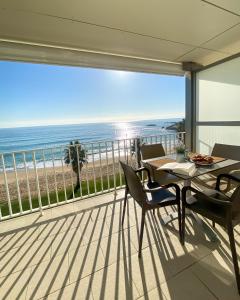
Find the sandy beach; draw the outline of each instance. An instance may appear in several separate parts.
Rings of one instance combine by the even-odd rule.
[[[39,186],[41,194],[42,195],[46,194],[48,189],[49,192],[58,191],[64,190],[64,183],[67,188],[72,188],[72,184],[75,185],[76,179],[76,174],[72,170],[71,166],[64,165],[59,167],[38,168],[36,173],[34,169],[28,169],[26,174],[26,169],[21,169],[17,170],[17,179],[14,171],[7,171],[7,177],[8,187],[10,195],[11,200],[19,198],[18,197],[17,181],[19,185],[19,190],[22,198],[28,197],[28,185],[32,197],[36,197],[38,192],[37,179],[38,177]],[[112,159],[108,159],[108,161],[106,160],[92,162],[85,164],[82,170],[81,175],[81,180],[83,183],[88,180],[91,180],[95,178],[107,178],[107,174],[111,177],[114,173],[115,168],[115,174],[119,174],[119,172],[122,172],[118,160],[114,164]],[[0,202],[4,202],[7,200],[7,196],[4,176],[3,173],[0,173]],[[135,162],[129,157],[129,162]],[[123,157],[121,159],[125,159]]]

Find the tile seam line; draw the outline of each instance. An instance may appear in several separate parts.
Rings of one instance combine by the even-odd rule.
[[[203,2],[209,5],[217,8],[224,11],[232,14],[236,16],[240,17],[240,14],[234,12],[223,7],[221,7],[221,6],[211,2],[207,0],[200,0]]]
[[[213,40],[216,38],[217,38],[225,33],[230,30],[240,25],[240,22],[238,22],[238,23],[230,27],[224,31],[211,38],[205,42],[201,44],[200,43],[200,47],[204,46],[204,45]],[[217,50],[211,49],[214,51],[219,51]]]
[[[216,53],[221,54],[223,54],[229,56],[232,54],[228,52],[224,52],[216,50],[206,48],[199,46],[198,48],[198,46],[194,48],[182,55],[174,59],[174,61],[178,62],[179,59],[184,58],[184,56],[185,56],[198,49],[202,49],[205,50],[210,51],[216,54]]]
[[[150,35],[122,29],[105,25],[100,25],[95,23],[79,20],[73,18],[69,18],[60,16],[55,16],[57,15],[43,13],[31,11],[32,10],[26,10],[18,9],[12,11],[29,13],[37,15],[50,17],[62,20],[64,20],[79,23],[80,23],[93,26],[108,29],[118,31],[124,33],[133,34],[133,35],[145,37],[153,39],[167,42],[175,44],[178,44],[191,47],[198,47],[198,46],[191,44],[178,41],[173,41],[168,39]],[[11,11],[12,10],[6,9],[2,9],[5,10]]]
[[[198,46],[195,47],[189,51],[182,55],[174,59],[174,61],[176,61],[182,58],[186,55],[197,49],[201,49],[208,50],[214,52],[218,52],[216,53],[231,55],[231,53],[230,52],[220,51],[218,50],[205,47],[204,46],[204,45],[218,37],[222,35],[228,31],[240,25],[240,22],[236,23],[238,24],[235,24],[222,32],[218,34],[206,41],[202,43]]]
[[[199,276],[194,273],[193,274],[202,284],[209,292],[212,296],[218,300],[220,300],[215,294],[212,290],[211,292],[211,290]]]

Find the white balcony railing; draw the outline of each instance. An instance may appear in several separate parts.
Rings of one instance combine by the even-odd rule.
[[[68,145],[51,148],[39,149],[0,154],[0,220],[11,218],[20,215],[37,211],[41,212],[45,209],[73,201],[116,190],[124,186],[124,180],[119,161],[123,160],[135,166],[137,165],[136,155],[137,151],[137,142],[139,138],[144,143],[162,143],[167,154],[174,153],[176,144],[180,141],[184,141],[185,134],[183,132],[152,136],[145,136],[137,138],[107,141],[101,141],[81,144],[86,151],[88,163],[85,163],[80,173],[80,187],[78,191],[74,192],[74,188],[77,180],[77,176],[70,165],[68,167],[64,161],[65,148],[76,147]]]

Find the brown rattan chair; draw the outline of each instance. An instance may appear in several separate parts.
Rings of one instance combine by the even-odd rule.
[[[230,159],[239,161],[239,164],[235,164],[234,166],[230,166],[226,168],[225,167],[224,173],[229,173],[235,176],[235,177],[239,177],[240,175],[240,146],[234,145],[222,144],[216,143],[213,148],[211,155],[214,156],[222,157]],[[231,188],[229,179],[228,181],[227,179],[227,184],[226,191],[230,189]],[[215,171],[213,174],[216,176],[220,174],[221,174],[221,169],[219,172]]]
[[[122,224],[123,226],[128,194],[130,194],[142,209],[142,215],[140,232],[139,243],[139,252],[138,256],[141,257],[141,252],[143,235],[144,227],[145,216],[147,211],[156,209],[157,208],[172,205],[177,205],[178,209],[179,235],[181,241],[181,220],[180,197],[180,189],[177,184],[172,183],[165,186],[160,186],[158,183],[151,180],[149,170],[143,167],[139,169],[135,170],[130,166],[121,161],[120,162],[124,173],[126,185],[124,202],[122,220]],[[137,173],[145,171],[148,173],[148,181],[146,189],[137,175]],[[174,188],[176,195],[169,191],[169,188]]]
[[[140,147],[141,155],[143,160],[165,156],[165,151],[162,144],[161,143],[157,143],[155,144],[142,144]]]
[[[152,159],[155,158],[165,156],[166,154],[162,144],[161,143],[158,143],[154,144],[145,144],[141,145],[140,149],[141,155],[142,160]],[[152,169],[153,168],[149,169],[149,170],[153,179],[163,185],[173,182],[176,182],[180,180],[179,178],[175,176],[164,171],[160,170]],[[143,166],[147,167],[147,164]]]
[[[240,223],[240,179],[229,174],[220,174],[217,178],[216,185],[216,189],[206,189],[205,191],[201,192],[189,186],[182,189],[182,241],[184,244],[185,228],[185,207],[213,221],[214,224],[217,223],[225,227],[228,232],[235,274],[239,295],[240,293],[240,279],[238,262],[237,257],[233,230],[234,226]],[[237,186],[233,193],[230,197],[220,191],[220,183],[222,179],[226,179],[231,180],[237,182]],[[192,204],[188,204],[186,195],[187,191],[191,191],[195,193],[190,197],[193,198],[190,203],[194,200],[197,201]]]
[[[211,155],[214,156],[222,157],[235,160],[239,160],[240,162],[240,146],[234,145],[223,144],[215,143],[215,144],[212,151]]]
[[[211,153],[212,156],[220,157],[239,161],[239,164],[235,164],[231,166],[224,168],[224,173],[228,173],[233,175],[237,177],[238,176],[240,175],[240,146],[234,145],[215,143]],[[199,177],[193,180],[197,183],[204,186],[208,188],[214,188],[216,180],[216,177],[222,173],[222,172],[221,168],[220,170],[214,171],[209,174],[205,175],[204,178]],[[234,183],[230,184],[232,182],[227,179],[227,180],[222,181],[222,191],[224,186],[224,192],[225,192],[229,191],[233,186],[234,188]]]

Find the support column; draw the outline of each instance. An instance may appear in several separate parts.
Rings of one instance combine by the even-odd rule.
[[[186,71],[185,76],[185,110],[185,117],[186,143],[186,147],[192,151],[196,151],[196,71],[199,71],[202,67],[201,65],[193,62],[184,62],[183,65],[183,70]]]

